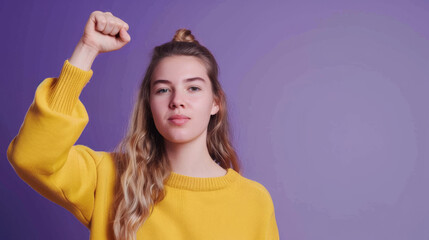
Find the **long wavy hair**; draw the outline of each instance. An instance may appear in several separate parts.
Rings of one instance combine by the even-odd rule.
[[[155,126],[150,107],[150,82],[154,69],[163,58],[171,56],[195,56],[203,61],[207,70],[207,74],[211,82],[214,99],[219,105],[219,110],[215,115],[211,115],[208,125],[206,142],[209,154],[223,169],[231,168],[240,173],[240,164],[236,153],[230,141],[229,126],[227,112],[226,98],[218,79],[218,65],[212,53],[195,39],[190,30],[184,29],[178,29],[172,40],[154,48],[151,60],[141,84],[137,100],[134,107],[126,135],[113,151],[116,168],[116,176],[115,195],[113,204],[114,210],[113,228],[115,239],[120,240],[135,240],[138,229],[145,221],[152,212],[154,205],[165,198],[164,184],[171,172],[171,167],[166,156],[164,141]]]

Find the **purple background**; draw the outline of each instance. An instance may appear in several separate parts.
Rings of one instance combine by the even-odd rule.
[[[6,147],[17,133],[40,82],[47,77],[57,77],[65,60],[70,57],[91,11],[109,11],[130,24],[131,42],[121,50],[99,55],[93,66],[94,75],[80,96],[87,109],[90,121],[78,142],[97,150],[110,151],[123,136],[137,91],[153,47],[170,40],[176,29],[183,27],[191,29],[196,38],[213,52],[220,65],[220,80],[227,95],[234,143],[243,164],[243,176],[262,183],[269,191],[273,199],[281,239],[298,240],[408,239],[417,240],[429,239],[429,125],[428,96],[429,90],[429,2],[425,1],[300,1],[111,1],[0,1],[2,30],[0,103],[1,107],[0,149],[3,154],[0,169],[0,239],[89,239],[89,231],[69,212],[39,195],[17,176],[6,159]]]

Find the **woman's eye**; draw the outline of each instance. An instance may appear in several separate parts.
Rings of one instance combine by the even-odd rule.
[[[170,90],[167,88],[163,88],[159,89],[154,93],[158,94],[162,94],[167,92]],[[190,91],[194,92],[202,90],[198,87],[190,87],[190,89],[189,87]]]
[[[191,87],[189,88],[193,91],[197,91],[202,90],[198,87]]]
[[[157,95],[159,93],[163,93],[167,91],[169,89],[163,88],[156,91]]]

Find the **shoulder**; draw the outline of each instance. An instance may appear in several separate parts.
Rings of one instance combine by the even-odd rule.
[[[240,177],[241,179],[240,190],[243,190],[243,192],[246,196],[255,200],[260,204],[267,207],[268,208],[274,208],[272,198],[270,193],[264,185],[254,180],[242,176]]]
[[[112,174],[116,173],[116,164],[115,157],[114,153],[105,151],[99,151],[98,153],[100,157],[98,162],[97,163],[97,168],[99,173],[101,174],[114,175]]]
[[[101,167],[104,168],[110,168],[114,167],[114,154],[110,152],[102,151],[95,150],[85,145],[77,144],[71,148],[81,156],[89,159],[89,158],[93,159],[94,162],[98,169]]]

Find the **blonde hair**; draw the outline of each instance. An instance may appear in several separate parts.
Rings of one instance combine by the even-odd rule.
[[[218,65],[211,52],[199,43],[188,29],[178,29],[172,40],[154,48],[151,60],[141,84],[138,97],[133,110],[126,135],[116,147],[113,153],[117,172],[114,203],[113,202],[114,213],[113,228],[115,239],[120,240],[135,240],[137,231],[153,211],[153,207],[165,197],[164,184],[171,172],[171,167],[167,159],[163,138],[157,130],[155,126],[149,104],[151,76],[156,66],[163,58],[176,55],[195,56],[202,60],[205,64],[209,78],[212,84],[212,89],[215,100],[219,105],[219,110],[217,114],[211,115],[207,131],[207,145],[210,156],[224,169],[231,168],[240,173],[240,166],[238,157],[230,141],[226,101],[225,95],[218,80]]]

